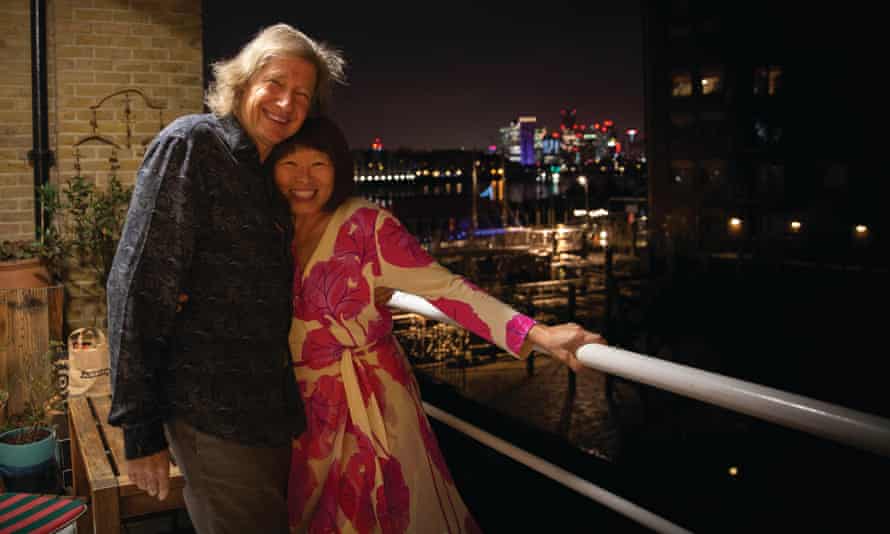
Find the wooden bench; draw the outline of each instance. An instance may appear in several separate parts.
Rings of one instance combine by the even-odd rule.
[[[89,511],[78,520],[77,528],[79,533],[116,534],[121,533],[121,522],[130,518],[163,511],[185,508],[182,492],[185,480],[177,466],[171,464],[171,490],[166,500],[160,501],[148,495],[133,484],[127,475],[124,451],[123,433],[120,428],[108,425],[107,420],[111,401],[110,396],[87,397],[72,397],[68,402],[69,431],[71,436],[71,448],[74,494],[87,499]]]

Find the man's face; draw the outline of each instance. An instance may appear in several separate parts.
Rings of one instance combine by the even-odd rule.
[[[274,146],[298,131],[308,114],[314,94],[317,76],[316,70],[313,64],[301,58],[291,57],[272,57],[249,81],[242,96],[238,112],[238,118],[257,147],[261,161],[265,159]]]

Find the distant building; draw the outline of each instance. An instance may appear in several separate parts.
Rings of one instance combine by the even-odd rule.
[[[531,166],[536,164],[535,151],[535,132],[536,118],[527,116],[518,118],[519,130],[520,160],[519,161],[522,165]]]

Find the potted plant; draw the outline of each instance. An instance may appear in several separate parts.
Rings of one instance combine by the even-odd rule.
[[[61,343],[53,342],[48,350],[22,359],[19,368],[13,372],[14,392],[0,391],[0,421],[4,422],[0,436],[0,472],[8,491],[35,493],[57,493],[61,488],[56,427],[52,421],[54,414],[59,413],[62,400],[56,388],[56,365]],[[21,392],[22,399],[16,399],[15,394]]]
[[[36,239],[30,240],[0,241],[0,289],[38,288],[51,286],[62,278],[64,258],[68,251],[68,246],[54,220],[55,216],[62,208],[58,190],[51,184],[45,184],[37,189],[41,209],[39,231]]]

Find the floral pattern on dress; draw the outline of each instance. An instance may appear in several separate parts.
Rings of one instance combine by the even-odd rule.
[[[460,496],[423,408],[411,367],[392,332],[392,314],[387,307],[373,304],[374,287],[390,287],[423,296],[454,320],[484,338],[516,353],[533,321],[492,298],[470,282],[441,268],[391,214],[363,200],[349,199],[336,210],[304,272],[298,268],[294,275],[294,313],[290,336],[292,358],[307,417],[307,431],[294,442],[289,492],[289,508],[292,532],[404,533],[409,532],[478,532],[478,527]]]

